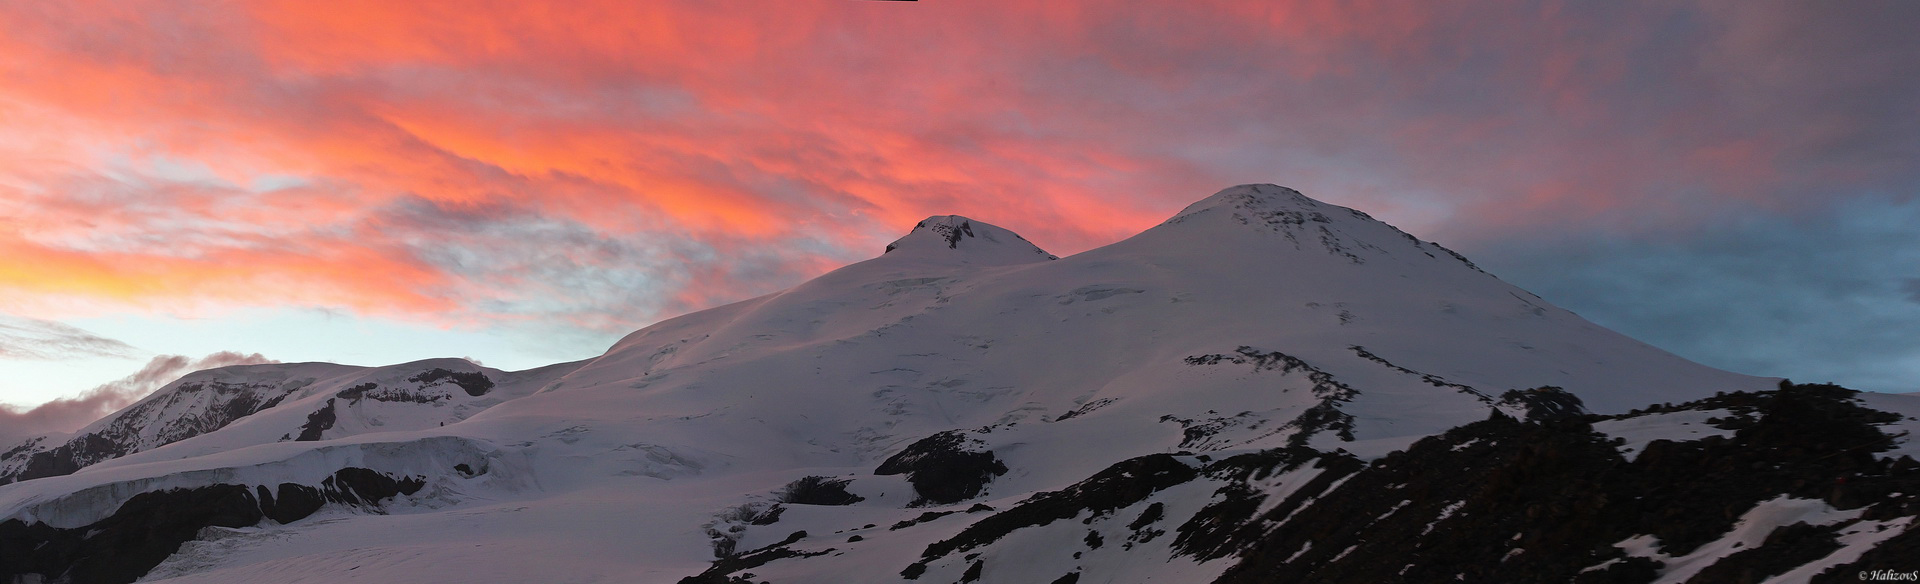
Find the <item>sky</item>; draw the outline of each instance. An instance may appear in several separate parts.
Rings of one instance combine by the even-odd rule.
[[[450,355],[510,370],[595,356],[623,334],[670,316],[768,293],[873,255],[926,215],[961,214],[1002,225],[1060,256],[1115,242],[1230,184],[1277,183],[1356,209],[1462,252],[1493,273],[1601,324],[1702,363],[1745,373],[1900,392],[1920,390],[1920,45],[1917,2],[1254,2],[731,0],[633,2],[130,1],[0,2],[0,242],[0,414],[78,419],[126,404],[158,373],[240,362],[327,361],[373,366]]]

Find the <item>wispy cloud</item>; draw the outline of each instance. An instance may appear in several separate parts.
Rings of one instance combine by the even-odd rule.
[[[249,354],[222,351],[197,359],[176,355],[155,356],[139,370],[121,379],[98,386],[71,398],[57,399],[26,410],[0,403],[0,445],[10,445],[15,442],[36,435],[74,431],[113,412],[132,404],[163,386],[189,373],[212,368],[277,362],[257,353]]]
[[[121,341],[100,336],[79,328],[59,322],[0,314],[0,359],[18,359],[51,360],[96,357],[130,357],[137,352],[135,348]]]

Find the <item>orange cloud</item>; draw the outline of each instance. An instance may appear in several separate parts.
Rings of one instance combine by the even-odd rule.
[[[1336,202],[1387,209],[1445,209],[1475,220],[1475,236],[1550,225],[1599,224],[1642,205],[1700,206],[1691,196],[1762,202],[1787,179],[1797,151],[1837,151],[1849,118],[1749,131],[1757,122],[1780,123],[1765,104],[1728,108],[1717,84],[1676,85],[1706,74],[1788,85],[1821,73],[1724,52],[1729,46],[1757,52],[1781,20],[1742,24],[1724,43],[1713,29],[1684,30],[1697,15],[1683,8],[1556,5],[1509,7],[1358,2],[1198,2],[1149,6],[1012,2],[564,2],[249,1],[191,10],[157,1],[0,4],[0,286],[8,305],[60,313],[128,308],[199,311],[209,305],[315,305],[434,320],[545,318],[588,320],[612,307],[639,307],[636,321],[771,290],[872,252],[918,218],[937,213],[966,213],[1010,227],[1057,253],[1078,252],[1148,227],[1197,197],[1234,182],[1284,181]],[[1824,165],[1825,176],[1885,177],[1880,166]],[[578,303],[548,292],[591,288]]]

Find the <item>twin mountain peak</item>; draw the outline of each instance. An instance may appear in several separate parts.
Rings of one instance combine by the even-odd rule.
[[[1651,582],[1662,565],[1729,533],[1748,550],[1831,548],[1875,545],[1867,530],[1911,523],[1912,497],[1854,516],[1813,504],[1825,477],[1851,476],[1860,493],[1916,492],[1912,460],[1892,471],[1860,444],[1894,443],[1897,427],[1879,435],[1837,389],[1757,394],[1778,382],[1704,367],[1605,329],[1479,270],[1460,256],[1365,215],[1270,184],[1222,189],[1136,236],[1060,259],[1004,228],[962,216],[930,216],[880,254],[786,290],[657,322],[590,359],[513,372],[452,359],[367,367],[314,363],[237,366],[192,374],[80,432],[0,445],[0,581],[124,582],[185,576],[201,581],[435,581],[455,579],[629,581],[632,574],[702,573],[681,582],[977,581],[982,582],[1372,580],[1566,581],[1635,570]],[[1775,546],[1767,533],[1804,517],[1828,530]],[[1657,560],[1633,544],[1649,537],[1660,543]],[[1887,558],[1910,557],[1910,543],[1885,546]],[[1694,410],[1646,406],[1711,399]],[[1861,495],[1827,499],[1850,510]],[[370,552],[408,561],[361,562]],[[185,546],[208,533],[229,541]]]
[[[1462,256],[1435,243],[1423,241],[1357,210],[1318,201],[1290,188],[1271,184],[1246,184],[1227,188],[1195,203],[1135,238],[1177,240],[1203,239],[1228,230],[1258,232],[1264,237],[1279,237],[1285,248],[1322,251],[1348,263],[1364,264],[1370,256],[1416,256],[1438,259],[1444,257],[1479,272],[1479,268]],[[908,234],[885,247],[886,255],[978,265],[1018,264],[1060,259],[1010,230],[961,215],[935,215],[918,222]],[[1179,241],[1163,241],[1158,244],[1182,247]]]

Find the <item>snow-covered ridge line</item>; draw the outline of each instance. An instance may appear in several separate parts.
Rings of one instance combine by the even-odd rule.
[[[1713,440],[1661,441],[1658,429],[1632,428],[1633,457],[1600,430],[1665,423],[1639,409],[1737,394],[1749,404],[1779,403],[1772,381],[1707,368],[1610,332],[1479,270],[1463,258],[1360,213],[1266,184],[1226,189],[1129,239],[1058,260],[1014,233],[971,217],[930,216],[885,252],[776,293],[670,319],[630,334],[596,359],[509,374],[450,359],[315,376],[276,403],[210,431],[94,464],[69,475],[0,485],[0,516],[87,525],[137,497],[205,486],[256,493],[366,471],[418,489],[380,505],[390,515],[343,508],[317,518],[234,526],[165,565],[174,582],[520,580],[719,582],[751,572],[753,582],[900,582],[913,569],[926,581],[1263,581],[1313,571],[1365,580],[1567,580],[1609,557],[1553,557],[1545,549],[1598,550],[1634,534],[1658,533],[1672,552],[1725,534],[1713,521],[1638,523],[1649,484],[1689,485],[1688,499],[1657,499],[1678,509],[1760,501],[1787,492],[1849,509],[1896,490],[1906,471],[1884,453],[1832,455],[1836,443],[1766,428],[1808,428],[1811,435],[1900,443],[1896,421],[1845,406],[1816,389],[1804,406]],[[1768,469],[1778,462],[1846,474],[1867,490],[1830,496]],[[1712,484],[1670,474],[1736,458],[1747,462]],[[0,559],[0,581],[46,572]],[[1327,526],[1371,520],[1365,542]],[[1535,499],[1495,498],[1493,488],[1539,490]],[[233,368],[232,383],[268,383],[267,375]],[[1555,532],[1537,518],[1584,512]],[[1583,497],[1588,488],[1605,488],[1608,503]],[[1648,567],[1621,555],[1620,571]]]
[[[373,368],[317,363],[268,364],[227,367],[191,373],[61,441],[46,437],[31,439],[0,455],[0,484],[70,474],[95,465],[202,455],[271,441],[332,439],[370,432],[428,428],[457,422],[489,407],[525,395],[582,363],[565,363],[519,372],[504,372],[475,365],[465,360],[438,358]],[[337,411],[330,398],[340,398]]]

